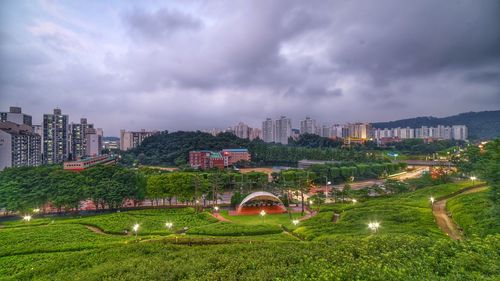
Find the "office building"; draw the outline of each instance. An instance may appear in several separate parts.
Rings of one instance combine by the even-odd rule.
[[[68,115],[62,115],[61,109],[57,108],[53,110],[53,114],[44,114],[43,119],[43,159],[45,163],[50,164],[61,163],[68,158],[69,153],[68,124]]]
[[[140,145],[144,140],[145,139],[153,135],[159,133],[156,131],[147,131],[144,129],[140,130],[142,131],[132,131],[128,132],[124,130],[120,130],[120,149],[123,150],[128,150],[136,147]]]
[[[0,122],[0,170],[9,167],[36,166],[40,165],[42,161],[41,156],[41,137],[37,134],[33,133],[31,126],[24,124],[18,124],[8,121]]]
[[[26,124],[24,125],[32,126],[32,116],[28,115],[22,113],[22,111],[21,107],[10,107],[8,112],[0,112],[0,122],[8,121],[12,122],[16,124]]]

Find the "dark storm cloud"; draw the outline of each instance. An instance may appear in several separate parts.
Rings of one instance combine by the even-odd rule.
[[[138,8],[134,8],[132,11],[128,12],[124,15],[124,21],[130,29],[130,33],[135,37],[144,38],[150,40],[160,40],[173,34],[173,33],[188,30],[195,30],[201,28],[202,22],[198,19],[186,13],[176,10],[165,8],[158,9],[158,10],[150,13]]]
[[[380,1],[243,1],[211,2],[186,1],[159,3],[122,2],[118,7],[104,2],[73,2],[65,6],[43,5],[24,19],[4,16],[0,30],[0,62],[0,100],[2,104],[29,104],[26,110],[36,116],[49,111],[56,105],[76,118],[86,116],[115,136],[120,128],[198,129],[212,127],[225,127],[242,120],[258,127],[263,117],[289,115],[296,122],[305,115],[314,115],[320,121],[331,122],[384,120],[422,115],[446,115],[464,111],[500,108],[500,1]],[[13,0],[10,9],[20,15],[29,15],[25,7],[17,8]],[[92,13],[90,6],[95,6],[103,15]]]

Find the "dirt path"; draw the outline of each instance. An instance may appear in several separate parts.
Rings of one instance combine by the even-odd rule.
[[[88,225],[84,225],[86,228],[95,233],[100,234],[107,234],[104,232],[100,229],[96,227]]]
[[[455,240],[463,239],[461,233],[458,229],[457,226],[452,219],[448,215],[446,208],[446,204],[447,200],[455,197],[462,194],[466,194],[478,192],[482,191],[487,188],[483,186],[480,186],[465,190],[449,198],[445,198],[434,203],[432,208],[434,216],[435,216],[436,222],[441,230],[446,233],[449,237]]]
[[[220,221],[225,222],[232,222],[232,221],[224,217],[218,213],[210,213],[212,217],[213,217]]]

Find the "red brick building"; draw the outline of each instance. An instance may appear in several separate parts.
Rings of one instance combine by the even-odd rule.
[[[220,153],[218,153],[206,150],[201,150],[199,151],[190,151],[189,156],[189,163],[191,167],[199,169],[205,169],[214,168],[224,169],[224,159]]]
[[[251,160],[251,156],[247,149],[239,148],[241,149],[224,149],[220,152],[224,158],[225,164],[225,166],[231,166],[240,161],[249,161]]]

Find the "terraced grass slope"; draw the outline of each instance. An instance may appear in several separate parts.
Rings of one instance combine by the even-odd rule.
[[[483,191],[469,194],[463,194],[449,200],[448,201],[446,206],[456,224],[463,229],[464,234],[469,237],[475,235],[482,237],[492,234],[500,234],[500,218],[493,213],[493,203],[490,199],[488,194],[489,190],[486,187]]]

